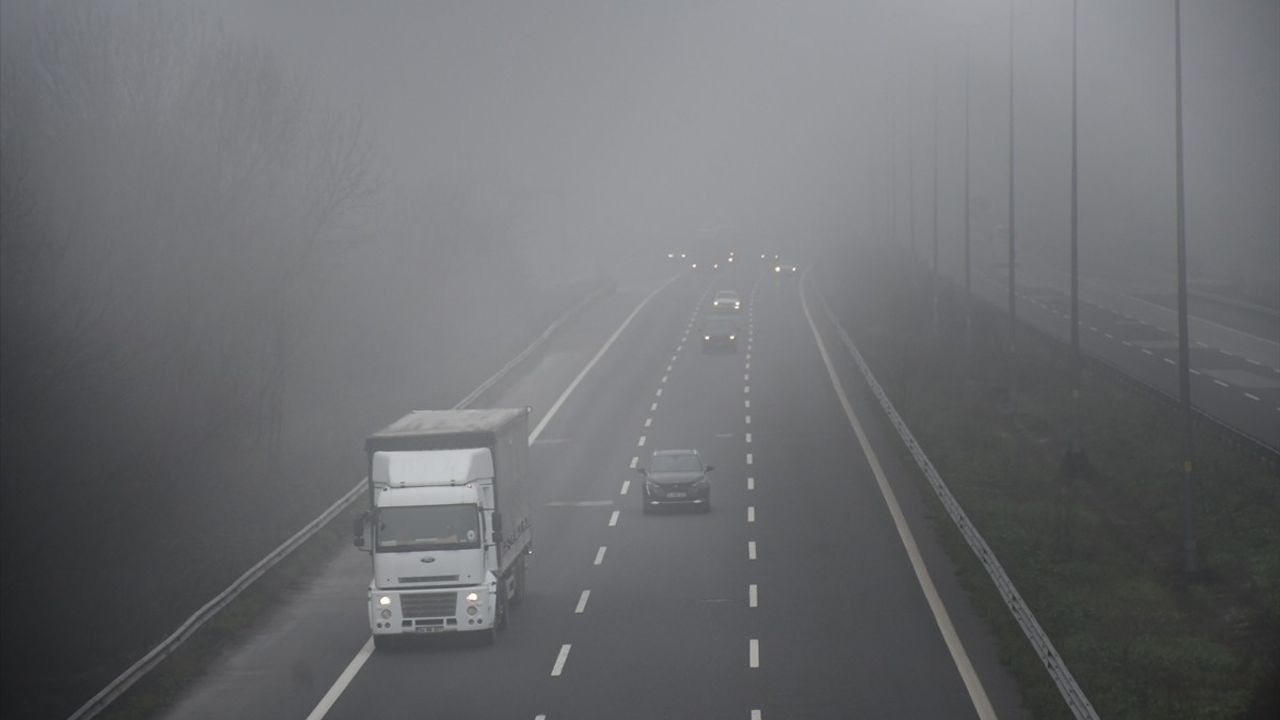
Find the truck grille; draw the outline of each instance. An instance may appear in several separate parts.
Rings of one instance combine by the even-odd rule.
[[[410,593],[400,595],[402,617],[409,618],[443,617],[454,615],[456,606],[456,593]]]

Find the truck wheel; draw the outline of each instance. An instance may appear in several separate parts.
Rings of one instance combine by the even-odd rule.
[[[513,574],[514,590],[512,594],[511,601],[512,606],[517,606],[523,602],[526,594],[526,582],[527,570],[526,563],[527,555],[522,554],[518,560]]]

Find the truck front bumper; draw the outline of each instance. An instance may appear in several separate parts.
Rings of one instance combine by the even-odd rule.
[[[423,634],[485,630],[493,627],[496,603],[496,587],[473,586],[460,588],[371,589],[369,595],[369,620],[373,635]]]

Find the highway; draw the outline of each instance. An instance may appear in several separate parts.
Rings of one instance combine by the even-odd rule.
[[[288,603],[267,613],[248,641],[212,661],[204,677],[168,713],[173,718],[630,718],[909,718],[1024,717],[1013,680],[999,662],[993,640],[968,603],[936,538],[919,483],[898,460],[875,408],[851,385],[846,389],[882,471],[878,479],[832,383],[854,381],[838,343],[827,340],[825,360],[814,334],[830,334],[816,313],[805,313],[799,280],[777,281],[752,266],[709,277],[690,273],[627,283],[568,325],[518,377],[494,389],[480,403],[492,407],[531,405],[538,423],[532,450],[535,554],[531,558],[528,595],[492,648],[458,637],[436,637],[389,651],[371,649],[365,606],[369,557],[350,547]],[[712,465],[712,511],[642,514],[638,473],[654,449],[696,447]],[[735,289],[745,298],[739,352],[702,354],[698,328],[717,289]],[[895,520],[886,491],[901,504]]]

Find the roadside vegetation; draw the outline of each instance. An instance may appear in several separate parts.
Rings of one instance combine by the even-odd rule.
[[[1016,417],[1008,413],[1006,314],[975,301],[971,351],[966,352],[963,289],[943,286],[938,337],[934,337],[928,263],[912,263],[900,249],[883,248],[828,260],[819,272],[819,286],[937,469],[1004,566],[1101,717],[1189,719],[1280,717],[1280,478],[1275,468],[1206,427],[1196,427],[1194,515],[1200,571],[1188,577],[1183,571],[1180,418],[1171,404],[1114,377],[1109,371],[1087,364],[1080,383],[1078,442],[1089,462],[1063,469],[1071,429],[1070,348],[1022,326],[1018,335]],[[1027,707],[1036,718],[1070,718],[1057,689],[937,499],[933,516],[973,601],[995,630],[1003,659],[1018,678]],[[922,476],[922,493],[933,497]]]

